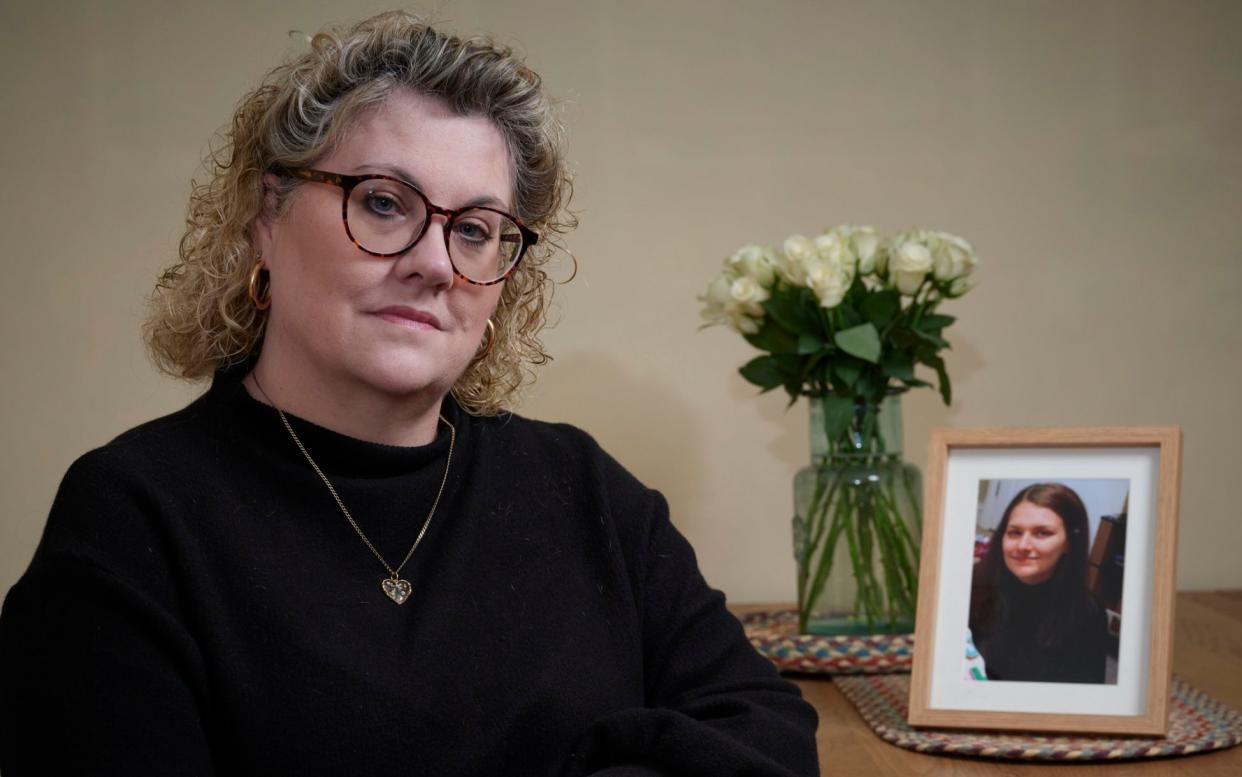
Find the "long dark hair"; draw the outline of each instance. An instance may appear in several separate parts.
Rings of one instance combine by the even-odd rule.
[[[1028,503],[1051,510],[1063,521],[1069,545],[1049,580],[1042,586],[1044,600],[1051,603],[1036,630],[1036,639],[1040,647],[1054,647],[1073,637],[1078,626],[1087,621],[1095,605],[1087,586],[1089,529],[1087,511],[1081,499],[1074,490],[1060,483],[1042,483],[1029,486],[1020,491],[1008,505],[983,557],[975,569],[972,585],[970,625],[973,630],[1004,638],[1005,624],[1022,614],[1013,611],[1013,600],[1020,598],[1026,586],[1011,573],[1004,561],[1003,541],[1012,512],[1021,503]]]

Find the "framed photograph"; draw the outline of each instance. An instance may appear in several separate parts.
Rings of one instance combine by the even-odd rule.
[[[928,461],[909,721],[912,726],[1165,736],[1168,724],[1180,466],[1181,430],[1176,427],[1113,427],[1105,428],[933,429]]]

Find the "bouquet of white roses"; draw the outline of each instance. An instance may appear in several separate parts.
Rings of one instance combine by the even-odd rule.
[[[705,323],[729,325],[764,353],[741,367],[742,376],[765,391],[783,387],[793,403],[800,396],[812,397],[812,434],[835,464],[806,470],[795,479],[794,538],[801,631],[806,632],[813,613],[842,612],[826,618],[823,634],[868,631],[885,618],[893,631],[912,623],[917,588],[919,500],[917,469],[905,469],[887,450],[880,420],[880,403],[887,397],[931,383],[915,375],[916,364],[932,369],[945,404],[951,402],[951,384],[940,351],[949,346],[942,333],[955,319],[936,311],[942,301],[964,295],[977,260],[969,243],[953,234],[915,229],[883,241],[873,228],[841,225],[811,239],[797,234],[786,239],[781,250],[749,244],[727,259],[723,270],[701,298]],[[821,595],[838,556],[849,561],[853,579],[852,607],[838,602],[821,606]]]
[[[799,396],[824,397],[827,430],[831,439],[846,430],[856,405],[875,405],[887,395],[930,384],[913,373],[917,363],[934,369],[945,404],[951,401],[951,384],[938,351],[948,346],[941,333],[955,318],[935,312],[941,301],[961,296],[970,288],[968,277],[978,262],[968,241],[948,233],[916,229],[883,241],[873,228],[841,225],[813,238],[797,235],[787,238],[779,252],[765,246],[746,245],[726,260],[723,271],[709,285],[702,299],[705,324],[727,324],[768,355],[756,357],[741,368],[742,376],[765,391],[782,386],[793,402]]]

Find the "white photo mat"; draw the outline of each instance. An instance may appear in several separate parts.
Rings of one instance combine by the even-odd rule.
[[[1146,710],[1159,474],[1159,448],[1074,448],[950,449],[946,463],[940,562],[941,576],[936,598],[936,624],[929,707],[933,709],[982,711],[1111,715],[1143,715]],[[966,679],[962,667],[968,623],[973,552],[980,480],[1011,479],[1065,480],[1070,479],[1124,479],[1130,482],[1125,551],[1125,567],[1117,684],[1102,684],[977,681]]]

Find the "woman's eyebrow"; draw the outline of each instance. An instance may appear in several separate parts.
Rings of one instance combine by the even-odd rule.
[[[384,163],[365,163],[356,167],[352,174],[365,174],[365,171],[374,171],[393,176],[398,178],[426,194],[426,187],[411,173],[400,165]],[[493,195],[484,194],[475,196],[457,208],[484,207],[495,208],[509,213],[509,205],[501,199]]]
[[[364,175],[370,173],[378,173],[394,177],[412,185],[421,191],[425,189],[415,176],[406,169],[398,165],[379,163],[364,163],[354,167],[350,173],[354,175]]]

